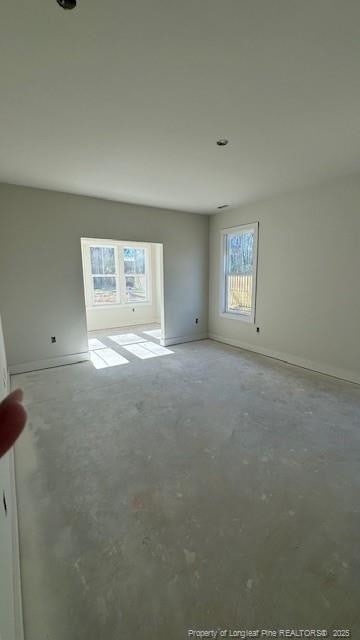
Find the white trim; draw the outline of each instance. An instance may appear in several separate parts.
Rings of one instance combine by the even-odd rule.
[[[90,356],[88,351],[80,353],[71,354],[48,359],[23,363],[19,364],[9,365],[9,371],[11,375],[29,372],[44,369],[67,365],[89,360]]]
[[[252,323],[252,325],[255,321],[255,318],[253,313],[249,315],[233,312],[235,313],[227,312],[221,312],[220,315],[222,318],[230,320],[240,320],[244,322]]]
[[[9,453],[10,485],[12,512],[12,519],[13,563],[13,596],[14,616],[15,636],[16,640],[24,640],[24,632],[23,611],[22,598],[21,577],[20,554],[19,529],[18,526],[18,509],[16,485],[14,449],[13,447]]]
[[[128,302],[121,304],[122,303],[106,304],[99,304],[92,306],[86,306],[86,311],[90,311],[101,309],[99,310],[110,309],[118,308],[122,309],[125,307],[148,306],[153,306],[153,303],[147,300],[145,301]]]
[[[208,338],[208,333],[204,333],[202,334],[190,336],[184,336],[169,338],[161,339],[160,342],[161,346],[165,346],[165,347],[173,345],[185,343],[187,342],[198,341],[204,340]]]
[[[265,356],[296,366],[318,373],[326,375],[349,382],[360,384],[360,375],[355,372],[335,367],[322,363],[306,359],[282,352],[279,352],[259,346],[259,347],[238,340],[225,337],[217,334],[209,333],[209,339],[252,352]]]
[[[140,248],[146,246],[150,246],[154,243],[143,241],[125,240],[109,239],[85,237],[81,237],[81,243],[90,244],[94,243],[97,245],[102,245],[106,246],[113,245],[119,243],[125,246],[133,245]]]
[[[86,275],[86,284],[88,288],[88,295],[89,305],[92,307],[96,307],[99,305],[95,301],[94,278],[101,277],[114,278],[116,285],[116,303],[109,303],[109,305],[121,303],[120,286],[120,277],[119,266],[118,249],[115,243],[109,244],[92,242],[84,245],[87,253],[86,258],[86,265],[88,269],[88,273]],[[115,271],[113,274],[93,274],[91,268],[91,248],[111,249],[113,250]],[[104,303],[98,306],[108,306]]]
[[[145,321],[147,322],[141,321],[133,321],[130,323],[128,319],[122,322],[118,322],[113,326],[107,326],[106,329],[93,329],[89,330],[89,334],[102,332],[102,334],[108,330],[112,331],[118,329],[123,329],[129,327],[129,328],[134,327],[153,324],[160,325],[158,318],[154,318]]]
[[[20,568],[20,551],[18,521],[18,510],[16,486],[15,469],[14,448],[12,447],[8,454],[9,483],[10,489],[9,501],[11,506],[11,524],[12,554],[13,598],[14,632],[16,640],[24,640],[23,608],[22,603],[21,573]],[[9,369],[7,369],[6,389],[5,394],[9,393],[10,387],[10,378]]]
[[[237,320],[253,324],[255,323],[256,307],[257,283],[258,259],[258,246],[259,222],[254,222],[227,228],[220,229],[220,239],[221,243],[220,250],[220,311],[220,316],[226,319]],[[230,234],[242,233],[250,230],[254,232],[254,246],[253,250],[255,258],[253,269],[252,292],[252,309],[250,315],[237,312],[232,312],[226,311],[226,289],[225,285],[226,277],[226,260],[227,256],[226,247],[226,236]]]

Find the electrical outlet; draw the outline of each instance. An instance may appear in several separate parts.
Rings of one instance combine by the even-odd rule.
[[[51,338],[51,343],[56,343],[56,338],[57,337],[53,336]]]

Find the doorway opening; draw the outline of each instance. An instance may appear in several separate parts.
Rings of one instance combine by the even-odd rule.
[[[128,364],[135,361],[150,359],[172,354],[172,351],[162,346],[164,334],[163,245],[158,243],[132,242],[87,238],[82,238],[81,241],[86,317],[90,358],[95,368],[100,369]]]

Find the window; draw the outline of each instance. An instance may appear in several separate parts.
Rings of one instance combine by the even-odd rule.
[[[257,247],[258,223],[222,230],[222,262],[223,266],[221,300],[221,313],[227,317],[236,318],[251,322],[255,320],[256,275],[257,265]]]
[[[92,282],[93,304],[116,304],[119,300],[118,274],[116,268],[116,259],[115,257],[116,247],[112,246],[90,246],[90,259]]]
[[[150,276],[149,269],[149,257],[150,247],[120,242],[108,243],[104,241],[91,241],[83,239],[82,242],[86,298],[87,306],[123,305],[149,302],[149,280]]]
[[[124,259],[125,285],[127,301],[130,302],[135,301],[144,301],[146,298],[146,285],[145,262],[145,249],[139,248],[124,247],[123,251]]]

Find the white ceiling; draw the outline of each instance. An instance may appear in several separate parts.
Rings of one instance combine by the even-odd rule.
[[[151,0],[79,0],[76,10],[64,12],[54,0],[10,0],[2,3],[0,31],[0,181],[97,196],[130,202],[211,214],[222,203],[237,204],[360,170],[360,0]],[[220,148],[215,145],[217,137],[229,137],[229,146]]]

